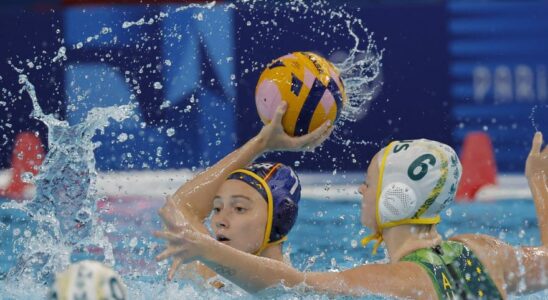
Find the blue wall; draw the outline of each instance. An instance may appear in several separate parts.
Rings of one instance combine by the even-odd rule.
[[[453,113],[457,125],[453,130],[454,141],[458,146],[468,131],[475,130],[484,130],[489,133],[495,146],[495,155],[499,168],[503,170],[522,171],[534,127],[548,133],[548,75],[547,71],[548,61],[548,3],[544,1],[506,1],[498,3],[480,3],[461,1],[453,1],[448,5],[449,19],[449,38],[451,98],[454,106]]]
[[[29,119],[30,99],[18,95],[17,73],[5,61],[10,58],[16,66],[26,65],[25,72],[36,86],[40,102],[46,112],[53,112],[72,123],[78,122],[91,107],[137,102],[137,116],[120,124],[114,124],[95,139],[103,144],[96,151],[98,168],[103,170],[154,169],[207,166],[212,164],[257,133],[261,126],[254,104],[255,85],[261,70],[260,65],[291,51],[312,50],[330,58],[339,50],[348,51],[354,43],[348,36],[333,36],[324,40],[304,39],[313,20],[289,20],[277,17],[277,25],[266,35],[246,23],[250,20],[268,20],[273,18],[274,6],[251,11],[227,9],[222,5],[210,10],[196,8],[175,12],[180,5],[105,5],[56,7],[48,9],[10,7],[0,10],[0,37],[7,45],[0,48],[0,102],[0,142],[0,167],[8,168],[15,135],[21,131],[38,130],[43,138],[46,134],[42,125]],[[545,17],[548,7],[545,1],[501,2],[450,1],[436,4],[418,4],[366,5],[349,8],[374,32],[377,44],[384,49],[382,85],[364,117],[339,129],[342,140],[367,141],[373,145],[359,145],[328,141],[323,149],[313,154],[272,154],[267,158],[292,164],[299,160],[299,169],[332,172],[334,168],[346,170],[364,170],[367,160],[390,139],[428,138],[439,140],[459,148],[466,133],[482,129],[493,137],[499,170],[521,172],[534,127],[547,130],[547,104],[548,22]],[[162,12],[170,13],[151,24],[122,28],[122,22],[157,16]],[[67,60],[59,64],[50,61],[62,44],[67,47]],[[335,19],[323,18],[324,26],[337,26]],[[27,59],[35,59],[34,67],[29,69]]]

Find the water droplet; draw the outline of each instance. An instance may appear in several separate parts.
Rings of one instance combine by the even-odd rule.
[[[445,230],[444,236],[445,238],[449,238],[451,236],[455,233],[455,229],[451,228],[449,229],[446,231]]]
[[[127,141],[128,137],[129,136],[125,133],[121,133],[117,138],[117,140],[121,143]]]
[[[107,224],[106,229],[105,227],[105,232],[110,233],[116,232],[116,227],[112,224]]]
[[[167,108],[171,106],[171,102],[169,100],[165,100],[160,106],[160,110],[161,109]]]
[[[21,180],[26,183],[33,183],[34,175],[30,172],[23,172],[25,173],[21,174]]]
[[[199,21],[203,21],[203,13],[200,13],[193,15],[193,18]]]
[[[502,240],[504,240],[506,237],[506,233],[504,231],[500,231],[502,232],[499,232],[498,238]]]
[[[101,34],[106,34],[112,32],[112,29],[108,27],[103,27],[101,30]]]
[[[62,59],[60,60],[65,60],[67,59],[66,54],[66,47],[63,46],[59,48],[58,51],[57,55],[52,59],[52,62],[57,62],[55,61]],[[24,79],[22,83],[20,78],[20,81],[18,81],[22,84],[24,83]]]
[[[163,88],[162,84],[159,82],[154,82],[153,86],[155,87],[153,88],[159,90]]]

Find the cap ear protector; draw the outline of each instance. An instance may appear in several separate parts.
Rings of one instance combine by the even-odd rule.
[[[378,180],[376,192],[376,216],[377,225],[376,232],[364,238],[361,242],[364,246],[372,240],[377,240],[372,252],[375,253],[383,238],[382,234],[384,229],[390,228],[402,225],[430,225],[439,223],[441,219],[439,213],[453,201],[460,178],[461,166],[455,151],[447,145],[434,141],[422,139],[416,140],[394,141],[380,151]]]
[[[407,184],[399,182],[393,182],[386,186],[381,193],[379,203],[379,210],[381,219],[383,223],[396,221],[402,218],[411,218],[417,209],[417,196],[413,189]]]

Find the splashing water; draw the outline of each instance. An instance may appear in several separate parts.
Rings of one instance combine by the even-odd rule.
[[[26,211],[37,224],[31,235],[18,237],[13,248],[24,248],[18,253],[18,263],[7,277],[24,276],[46,282],[52,274],[68,265],[72,251],[92,245],[103,248],[107,264],[114,264],[112,247],[106,238],[102,224],[98,222],[95,210],[96,202],[100,199],[95,188],[96,175],[94,149],[99,146],[91,141],[97,130],[103,131],[111,118],[119,122],[132,115],[133,105],[92,109],[82,123],[73,126],[50,115],[45,115],[39,105],[33,86],[24,75],[20,75],[20,82],[23,86],[22,91],[30,96],[33,106],[32,116],[47,125],[49,134],[49,151],[38,175],[32,179],[38,188],[34,201],[22,204],[4,204],[1,208],[16,208]],[[251,27],[255,30],[250,38],[253,44],[249,51],[260,51],[265,40],[272,41],[272,49],[283,42],[283,35],[294,35],[290,29],[281,25],[284,20],[299,21],[315,18],[323,20],[313,25],[309,33],[296,37],[315,43],[339,36],[348,36],[353,42],[353,47],[343,50],[346,58],[336,64],[341,72],[349,101],[341,115],[341,122],[353,122],[360,118],[377,89],[383,50],[379,51],[373,38],[361,21],[340,7],[334,8],[326,1],[316,1],[311,4],[296,0],[279,3],[269,9],[273,10],[272,19],[262,19],[253,13],[270,4],[265,1],[240,0],[223,6],[225,10],[230,9],[246,18],[244,28]],[[162,279],[154,278],[154,283],[126,279],[132,298],[142,299],[153,298],[163,295],[168,296],[191,297],[200,295],[201,288],[194,285],[181,287],[174,284],[166,286],[157,282]],[[126,21],[117,25],[129,31],[131,27],[153,25],[174,14],[192,8],[210,10],[217,6],[214,1],[203,4],[191,4],[132,21]],[[67,60],[67,55],[104,35],[112,33],[111,27],[103,27],[100,32],[72,45],[61,46],[53,58],[48,59],[49,63],[61,63]],[[226,61],[238,61],[247,70],[230,77],[235,82],[246,76],[248,67],[251,71],[259,71],[269,62],[251,59],[244,56],[239,58],[225,57]],[[133,71],[126,71],[127,80],[138,87]],[[316,260],[315,256],[309,261],[304,261],[300,268],[310,269]],[[308,296],[297,289],[287,298],[296,297],[302,298]],[[288,289],[282,288],[270,294],[278,297]],[[170,127],[166,131],[166,136],[172,136],[176,131]],[[213,298],[222,298],[217,293],[212,292],[207,295]],[[29,295],[44,294],[41,290],[31,291]],[[20,74],[24,72],[25,65],[18,69],[12,65]],[[165,83],[159,82],[155,86],[159,91]],[[165,66],[171,66],[171,60],[165,60]],[[15,294],[14,298],[21,298],[21,294]],[[337,20],[328,24],[327,19]],[[171,34],[163,31],[160,36]],[[336,49],[323,55],[331,55]],[[245,12],[251,12],[247,17]],[[243,296],[238,292],[237,297]]]
[[[260,19],[260,13],[244,17],[249,25],[253,26],[257,33],[252,33],[251,40],[255,41],[255,45],[259,50],[264,40],[272,40],[274,45],[266,50],[276,49],[276,43],[283,43],[284,39],[294,38],[310,42],[312,46],[322,42],[326,43],[333,38],[348,41],[349,47],[333,45],[329,51],[322,54],[333,62],[340,72],[348,100],[343,108],[339,119],[332,136],[332,141],[345,146],[361,146],[373,145],[380,147],[378,143],[353,138],[352,132],[347,132],[348,125],[362,119],[367,113],[369,105],[380,91],[382,86],[382,64],[384,49],[378,47],[374,33],[367,28],[362,19],[347,9],[346,5],[335,7],[327,1],[315,1],[311,3],[300,0],[295,0],[279,3],[271,7],[263,1],[250,0],[252,1],[236,1],[237,11],[260,11],[261,8],[274,11],[274,19]],[[299,22],[310,20],[311,27],[310,31],[300,32],[285,28],[279,18],[283,18],[298,26],[303,26]],[[259,62],[242,58],[246,66],[251,66],[251,71],[260,70],[265,66]],[[312,48],[305,51],[316,51]]]
[[[535,131],[545,131],[548,127],[547,128],[548,123],[546,123],[546,119],[541,116],[546,116],[548,112],[548,105],[542,105],[541,104],[533,106],[529,119],[531,120],[531,124]]]
[[[299,38],[313,40],[324,36],[328,38],[335,35],[349,35],[355,44],[348,52],[343,61],[335,64],[340,71],[347,95],[348,101],[341,114],[341,123],[348,122],[354,122],[363,117],[368,104],[373,98],[382,83],[378,81],[382,66],[382,61],[384,49],[379,50],[374,39],[374,33],[368,31],[361,19],[354,16],[342,7],[333,10],[327,1],[317,1],[310,5],[301,0],[294,0],[283,3],[277,3],[274,9],[276,17],[282,16],[293,21],[315,17],[327,17],[331,19],[340,20],[345,26],[330,28],[324,21],[311,31],[309,36],[299,36]],[[253,16],[246,21],[247,26],[255,25],[257,32],[257,38],[251,38],[260,44],[266,39],[279,40],[279,36],[275,36],[272,27],[278,27],[278,23],[275,19],[269,20],[258,20]],[[256,10],[260,8],[269,9],[269,4],[263,1],[251,0],[240,0],[225,6],[225,10],[232,9],[236,11]],[[125,21],[122,25],[123,29],[135,26],[151,25],[170,15],[166,11],[145,20],[144,17],[136,21]],[[193,8],[210,10],[217,6],[215,1],[202,4],[191,4],[176,8],[175,13],[181,12]],[[251,61],[247,62],[242,58],[246,65],[251,65],[253,71],[263,66],[258,66],[259,62]]]
[[[348,56],[343,62],[335,64],[341,73],[341,77],[344,83],[348,101],[341,114],[343,123],[347,121],[353,122],[357,121],[366,108],[366,106],[373,98],[377,89],[381,83],[376,83],[376,80],[380,74],[384,49],[379,51],[376,44],[373,39],[374,33],[367,33],[367,45],[365,49],[360,49],[360,39],[353,30],[352,26],[355,24],[363,31],[367,32],[360,19],[352,21],[345,21],[350,34],[353,38],[355,43]]]
[[[160,12],[159,14],[152,17],[147,20],[146,21],[144,17],[136,21],[123,21],[122,28],[126,29],[135,26],[152,25],[155,23],[160,21],[169,16],[169,13],[164,12]],[[198,8],[211,9],[215,6],[216,2],[212,1],[205,4],[200,4],[194,3],[187,5],[179,7],[174,12],[179,12],[193,8]],[[230,7],[232,6],[227,6]]]
[[[31,116],[43,122],[48,127],[48,153],[40,169],[40,173],[33,179],[36,186],[36,195],[33,200],[17,206],[5,204],[1,208],[18,208],[23,210],[37,223],[33,233],[21,236],[15,243],[14,249],[20,247],[21,251],[13,251],[18,255],[17,264],[7,275],[12,278],[31,278],[40,281],[49,281],[54,273],[69,265],[71,250],[91,246],[103,249],[106,263],[114,265],[112,247],[104,234],[103,227],[98,222],[95,210],[99,197],[95,188],[96,174],[93,150],[100,145],[91,142],[97,130],[103,131],[109,124],[109,118],[119,123],[133,114],[133,105],[118,106],[91,109],[82,123],[71,126],[65,121],[58,120],[52,115],[44,114],[39,104],[34,87],[28,80],[26,75],[19,74],[19,82],[23,86],[20,92],[26,91],[32,100],[33,110]]]

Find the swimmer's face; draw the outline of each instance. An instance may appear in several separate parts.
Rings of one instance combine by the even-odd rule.
[[[361,224],[373,230],[377,230],[376,217],[376,194],[379,172],[378,159],[379,153],[377,153],[372,159],[368,167],[364,183],[359,186],[359,191],[362,196],[361,207]]]
[[[229,179],[223,183],[216,195],[213,204],[213,213],[211,221],[211,225],[215,238],[219,241],[237,249],[249,253],[253,253],[258,250],[263,241],[267,218],[267,203],[258,191],[254,189],[245,182],[238,180]]]

